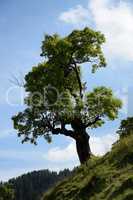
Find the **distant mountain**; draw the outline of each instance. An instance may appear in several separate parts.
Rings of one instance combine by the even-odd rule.
[[[15,199],[13,200],[39,200],[41,195],[45,192],[50,188],[54,186],[58,182],[71,175],[72,172],[67,169],[63,170],[58,173],[56,172],[52,172],[48,170],[33,171],[33,172],[25,174],[16,178],[11,179],[7,182],[11,185],[15,192]]]

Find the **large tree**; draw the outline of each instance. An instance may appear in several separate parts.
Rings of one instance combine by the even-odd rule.
[[[22,136],[22,142],[30,141],[32,143],[36,144],[37,138],[41,136],[45,138],[50,143],[52,135],[64,135],[70,137],[76,141],[76,147],[80,162],[83,163],[90,157],[91,153],[89,142],[89,136],[87,132],[87,128],[96,128],[104,124],[106,119],[113,120],[118,117],[118,111],[121,106],[121,101],[114,96],[110,88],[102,87],[93,88],[95,89],[90,92],[87,91],[85,82],[83,82],[81,75],[81,65],[86,62],[90,68],[91,66],[93,74],[98,68],[106,67],[106,62],[101,47],[105,40],[104,35],[89,28],[86,28],[82,30],[74,30],[72,33],[65,37],[61,37],[57,34],[51,35],[46,35],[42,43],[42,51],[41,55],[44,59],[44,61],[33,67],[31,71],[25,77],[25,83],[24,87],[28,94],[25,100],[27,107],[24,111],[19,113],[13,117],[14,128],[18,130],[18,136]]]

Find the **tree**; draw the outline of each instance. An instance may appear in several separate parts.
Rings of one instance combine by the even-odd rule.
[[[44,57],[44,61],[33,67],[31,72],[28,73],[25,77],[25,90],[29,93],[25,100],[27,107],[24,112],[20,112],[12,118],[14,123],[14,127],[18,132],[18,136],[23,136],[22,142],[30,141],[32,143],[36,144],[37,138],[43,136],[50,143],[53,135],[63,135],[68,136],[76,141],[77,152],[81,163],[83,163],[90,157],[91,153],[89,142],[89,136],[86,130],[88,128],[96,128],[104,124],[106,118],[113,121],[118,115],[118,111],[121,106],[121,102],[119,99],[115,98],[110,88],[100,87],[94,88],[92,92],[87,92],[86,86],[81,77],[81,65],[84,63],[88,63],[89,67],[92,67],[93,74],[98,68],[106,67],[106,62],[101,47],[105,40],[104,35],[89,28],[86,28],[82,30],[75,30],[70,34],[63,38],[56,34],[52,35],[46,35],[42,43],[42,51],[41,56]]]
[[[6,184],[4,184],[0,183],[0,200],[14,200],[14,192],[10,185]]]
[[[131,135],[129,134],[133,134],[133,117],[128,117],[128,118],[121,121],[121,124],[118,131],[116,132],[120,135],[120,139],[121,138]]]

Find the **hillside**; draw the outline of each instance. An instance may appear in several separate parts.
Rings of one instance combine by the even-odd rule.
[[[112,150],[104,156],[100,158],[93,158],[89,160],[87,164],[83,165],[77,169],[72,177],[66,179],[47,192],[42,198],[41,200],[98,200],[133,200],[133,135],[128,136],[114,144]]]
[[[67,169],[64,170],[59,172],[60,173],[54,172],[52,172],[48,170],[44,170],[36,171],[31,172],[10,180],[7,182],[11,185],[15,192],[15,199],[13,200],[39,200],[41,195],[46,191],[53,186],[59,181],[69,176],[70,176],[71,172]]]

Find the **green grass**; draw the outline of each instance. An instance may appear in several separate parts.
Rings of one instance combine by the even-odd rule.
[[[92,157],[86,164],[81,166],[76,169],[73,176],[64,180],[46,193],[44,195],[41,200],[133,200],[133,135],[128,136],[130,137],[125,138],[118,142],[114,144],[112,150],[104,156],[99,158]]]

